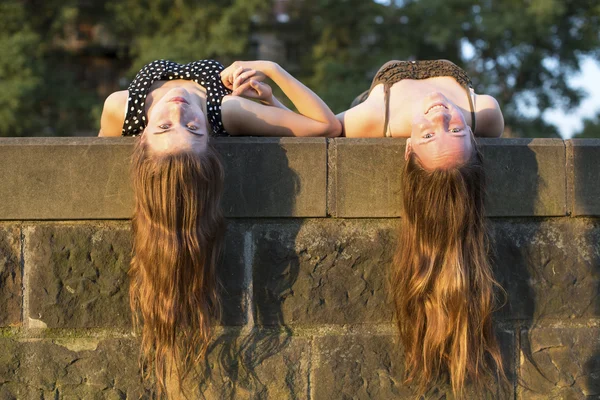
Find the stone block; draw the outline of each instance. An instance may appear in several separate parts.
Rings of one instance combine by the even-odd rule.
[[[576,139],[566,141],[567,150],[568,186],[569,208],[572,215],[581,216],[585,215],[590,216],[600,216],[600,164],[598,161],[600,158],[600,140],[596,139]]]
[[[0,143],[0,196],[3,200],[0,204],[0,215],[2,219],[30,220],[35,219],[108,219],[129,218],[133,209],[132,192],[129,180],[129,162],[133,139],[123,138],[4,138]]]
[[[0,398],[5,399],[111,399],[137,398],[152,399],[152,387],[147,383],[142,383],[141,376],[138,365],[139,343],[131,339],[107,339],[103,340],[79,338],[64,340],[38,340],[18,341],[10,339],[0,339]]]
[[[102,327],[120,329],[132,328],[129,304],[129,286],[127,273],[129,268],[131,249],[130,224],[126,222],[116,223],[39,224],[24,227],[25,243],[25,258],[26,316],[31,327],[68,328],[83,328]]]
[[[254,243],[253,281],[254,313],[255,325],[303,325],[373,323],[389,322],[393,316],[387,301],[386,285],[389,267],[397,239],[397,220],[388,221],[356,220],[346,221],[317,219],[301,223],[294,221],[289,223],[256,225],[253,231]]]
[[[330,168],[329,173],[329,215],[342,218],[365,217],[395,217],[400,215],[402,206],[402,186],[401,173],[404,167],[404,159],[405,139],[389,139],[385,138],[367,139],[353,139],[344,138],[330,140],[329,149]]]
[[[404,383],[405,369],[403,352],[396,336],[367,334],[363,335],[331,335],[315,337],[312,360],[311,387],[311,398],[315,400],[338,399],[373,399],[418,398],[415,386]],[[478,391],[473,387],[467,385],[464,398],[473,399],[512,399],[512,383],[500,384],[493,382],[490,390]],[[454,399],[451,388],[447,383],[441,381],[436,385],[432,385],[425,393],[425,399]],[[512,333],[506,333],[499,337],[503,352],[510,355],[514,347],[514,339]]]
[[[523,330],[521,335],[520,368],[520,383],[517,394],[519,398],[534,400],[549,399],[591,399],[600,397],[600,329],[593,327],[570,328],[566,327],[550,327]]]
[[[252,245],[249,241],[251,227],[247,224],[241,223],[231,220],[228,225],[225,237],[225,242],[220,265],[218,268],[218,275],[222,285],[222,289],[220,293],[222,309],[221,320],[221,324],[226,325],[243,325],[247,323],[247,318],[249,307],[249,286],[251,278],[251,261],[246,261],[245,257],[247,252],[246,248]]]
[[[327,146],[325,138],[222,138],[214,141],[224,163],[226,173],[223,206],[226,217],[326,217],[327,155]]]
[[[564,142],[560,139],[479,139],[484,157],[484,161],[488,183],[486,202],[486,211],[488,216],[566,216],[566,175],[565,166],[566,158]]]
[[[20,325],[22,312],[22,294],[21,249],[20,227],[15,224],[2,224],[0,227],[0,327]]]
[[[565,145],[561,139],[479,139],[485,159],[486,174],[488,178],[487,216],[561,216],[566,214]],[[402,173],[404,165],[405,139],[345,139],[330,140],[329,153],[330,162],[329,185],[329,214],[338,217],[395,217],[401,215]]]
[[[121,329],[131,329],[128,270],[130,266],[132,242],[129,222],[92,223],[44,223],[25,227],[25,264],[28,302],[27,315],[31,327],[68,328],[86,328],[99,327]],[[244,227],[233,224],[225,235],[225,251],[217,271],[222,284],[222,325],[245,325],[247,318],[248,277],[246,277],[243,262],[243,243]]]
[[[135,138],[5,138],[0,141],[0,197],[3,201],[0,205],[0,218],[21,220],[116,219],[130,218],[133,210],[133,197],[129,172],[130,158]],[[223,208],[227,217],[301,217],[326,215],[327,146],[325,138],[221,138],[214,140],[224,162],[226,172]]]
[[[189,398],[213,400],[228,399],[244,400],[257,399],[308,399],[308,378],[310,358],[310,343],[308,339],[294,335],[288,330],[273,330],[258,328],[242,334],[241,331],[225,333],[213,342],[205,361],[201,366],[199,375],[186,381],[185,386]]]
[[[497,220],[492,223],[496,246],[495,263],[499,281],[508,293],[508,304],[497,316],[506,319],[549,320],[566,320],[574,318],[593,318],[599,315],[598,291],[600,286],[600,222],[592,219],[561,218],[545,220]]]
[[[396,336],[378,336],[370,335],[366,336],[346,335],[332,336],[315,337],[311,377],[311,398],[315,400],[338,399],[373,399],[416,398],[415,394],[411,388],[403,384],[404,372],[402,351]]]

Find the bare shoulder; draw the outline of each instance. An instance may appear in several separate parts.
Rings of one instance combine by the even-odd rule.
[[[492,110],[492,109],[500,111],[500,108],[498,103],[496,99],[492,96],[491,95],[477,94],[476,97],[476,103],[477,113],[481,110]]]
[[[115,92],[108,96],[104,103],[101,119],[101,128],[98,136],[121,136],[122,127],[125,116],[125,109],[128,98],[128,90]]]
[[[497,101],[493,96],[487,95],[476,95],[475,101],[476,115],[476,127],[475,136],[493,137],[500,137],[504,130],[504,119],[499,105]]]
[[[350,109],[337,115],[343,127],[343,134],[347,137],[361,137],[365,138],[372,137],[383,137],[383,126],[384,122],[383,117],[384,113],[382,111],[385,106],[379,103],[378,99],[373,96],[369,96],[365,101]]]

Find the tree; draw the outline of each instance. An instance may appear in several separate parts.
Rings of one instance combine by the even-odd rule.
[[[27,21],[25,10],[19,3],[1,3],[0,8],[0,25],[4,27],[0,33],[0,51],[3,56],[0,59],[0,118],[3,122],[0,126],[0,136],[19,136],[39,128],[33,119],[26,119],[21,117],[35,113],[34,105],[37,91],[39,91],[42,83],[39,76],[42,66],[36,63],[36,55],[40,53],[41,39],[31,28]]]
[[[253,19],[259,19],[261,15],[269,11],[270,3],[260,0],[205,0],[200,7],[197,1],[185,0],[110,0],[107,6],[114,18],[111,27],[121,39],[124,44],[121,56],[131,60],[130,75],[134,75],[143,65],[156,59],[170,59],[177,62],[186,62],[206,58],[214,58],[225,64],[247,55]]]
[[[593,117],[584,119],[583,126],[582,130],[572,136],[573,139],[590,138],[600,138],[600,112]]]
[[[578,105],[584,94],[569,85],[567,77],[579,70],[582,55],[600,59],[600,4],[595,0],[379,0],[205,0],[201,2],[190,0],[5,0],[0,5],[0,50],[4,51],[0,64],[0,112],[4,119],[0,135],[58,135],[97,130],[98,120],[104,99],[110,90],[123,89],[128,81],[143,64],[159,57],[182,62],[203,58],[215,58],[223,63],[256,57],[257,36],[265,35],[279,39],[283,44],[279,62],[316,92],[337,112],[345,110],[355,96],[367,89],[377,68],[389,59],[450,59],[467,70],[478,93],[489,93],[498,99],[504,112],[508,133],[515,136],[559,136],[559,129],[546,123],[541,117],[545,109],[558,107],[568,110]],[[289,18],[277,19],[274,10],[283,8]],[[80,40],[80,36],[99,31],[89,40]],[[101,83],[98,75],[106,75]]]
[[[388,59],[423,59],[446,58],[465,68],[472,78],[476,91],[490,94],[498,99],[505,115],[507,126],[514,135],[529,137],[544,135],[558,136],[557,130],[543,121],[541,115],[545,109],[556,107],[571,109],[579,104],[583,93],[568,85],[567,77],[578,70],[581,56],[588,55],[600,59],[600,39],[597,27],[600,21],[600,4],[591,0],[533,0],[526,2],[514,0],[493,1],[439,0],[401,0],[375,3],[358,0],[333,1],[329,0],[305,0],[295,3],[290,23],[300,28],[297,34],[306,43],[315,43],[303,55],[304,77],[337,112],[346,109],[353,96],[368,88],[369,80],[382,62]],[[540,110],[536,116],[527,117],[524,108]]]

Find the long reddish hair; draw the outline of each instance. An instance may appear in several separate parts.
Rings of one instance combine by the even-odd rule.
[[[481,154],[473,140],[473,154],[466,164],[447,169],[428,170],[423,167],[414,153],[410,154],[403,173],[403,193],[404,211],[401,223],[400,241],[393,263],[391,277],[391,295],[406,359],[407,381],[416,383],[421,394],[444,373],[448,374],[455,395],[461,396],[467,381],[481,387],[488,380],[484,377],[505,377],[500,352],[492,325],[492,313],[495,308],[495,290],[501,288],[494,278],[488,255],[488,239],[484,212],[485,178]]]
[[[224,220],[220,206],[224,174],[218,155],[210,144],[202,153],[186,152],[155,154],[149,151],[143,137],[136,143],[132,159],[132,175],[135,203],[133,221],[133,256],[130,269],[130,300],[135,330],[141,330],[142,344],[141,361],[148,372],[146,378],[154,371],[158,394],[166,393],[165,378],[174,374],[179,379],[179,388],[184,378],[204,357],[211,334],[211,323],[219,314],[218,284],[216,270],[224,229]]]

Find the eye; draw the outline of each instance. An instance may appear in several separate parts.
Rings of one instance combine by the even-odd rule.
[[[433,133],[427,133],[423,135],[424,140],[425,139],[432,138],[434,136]]]
[[[452,134],[453,133],[457,133],[462,131],[464,129],[462,128],[455,128],[451,129]]]
[[[191,124],[187,126],[188,129],[194,131],[198,130],[199,128],[196,126],[192,124]]]
[[[169,129],[170,125],[168,124],[163,124],[158,126],[159,128],[164,130]]]

